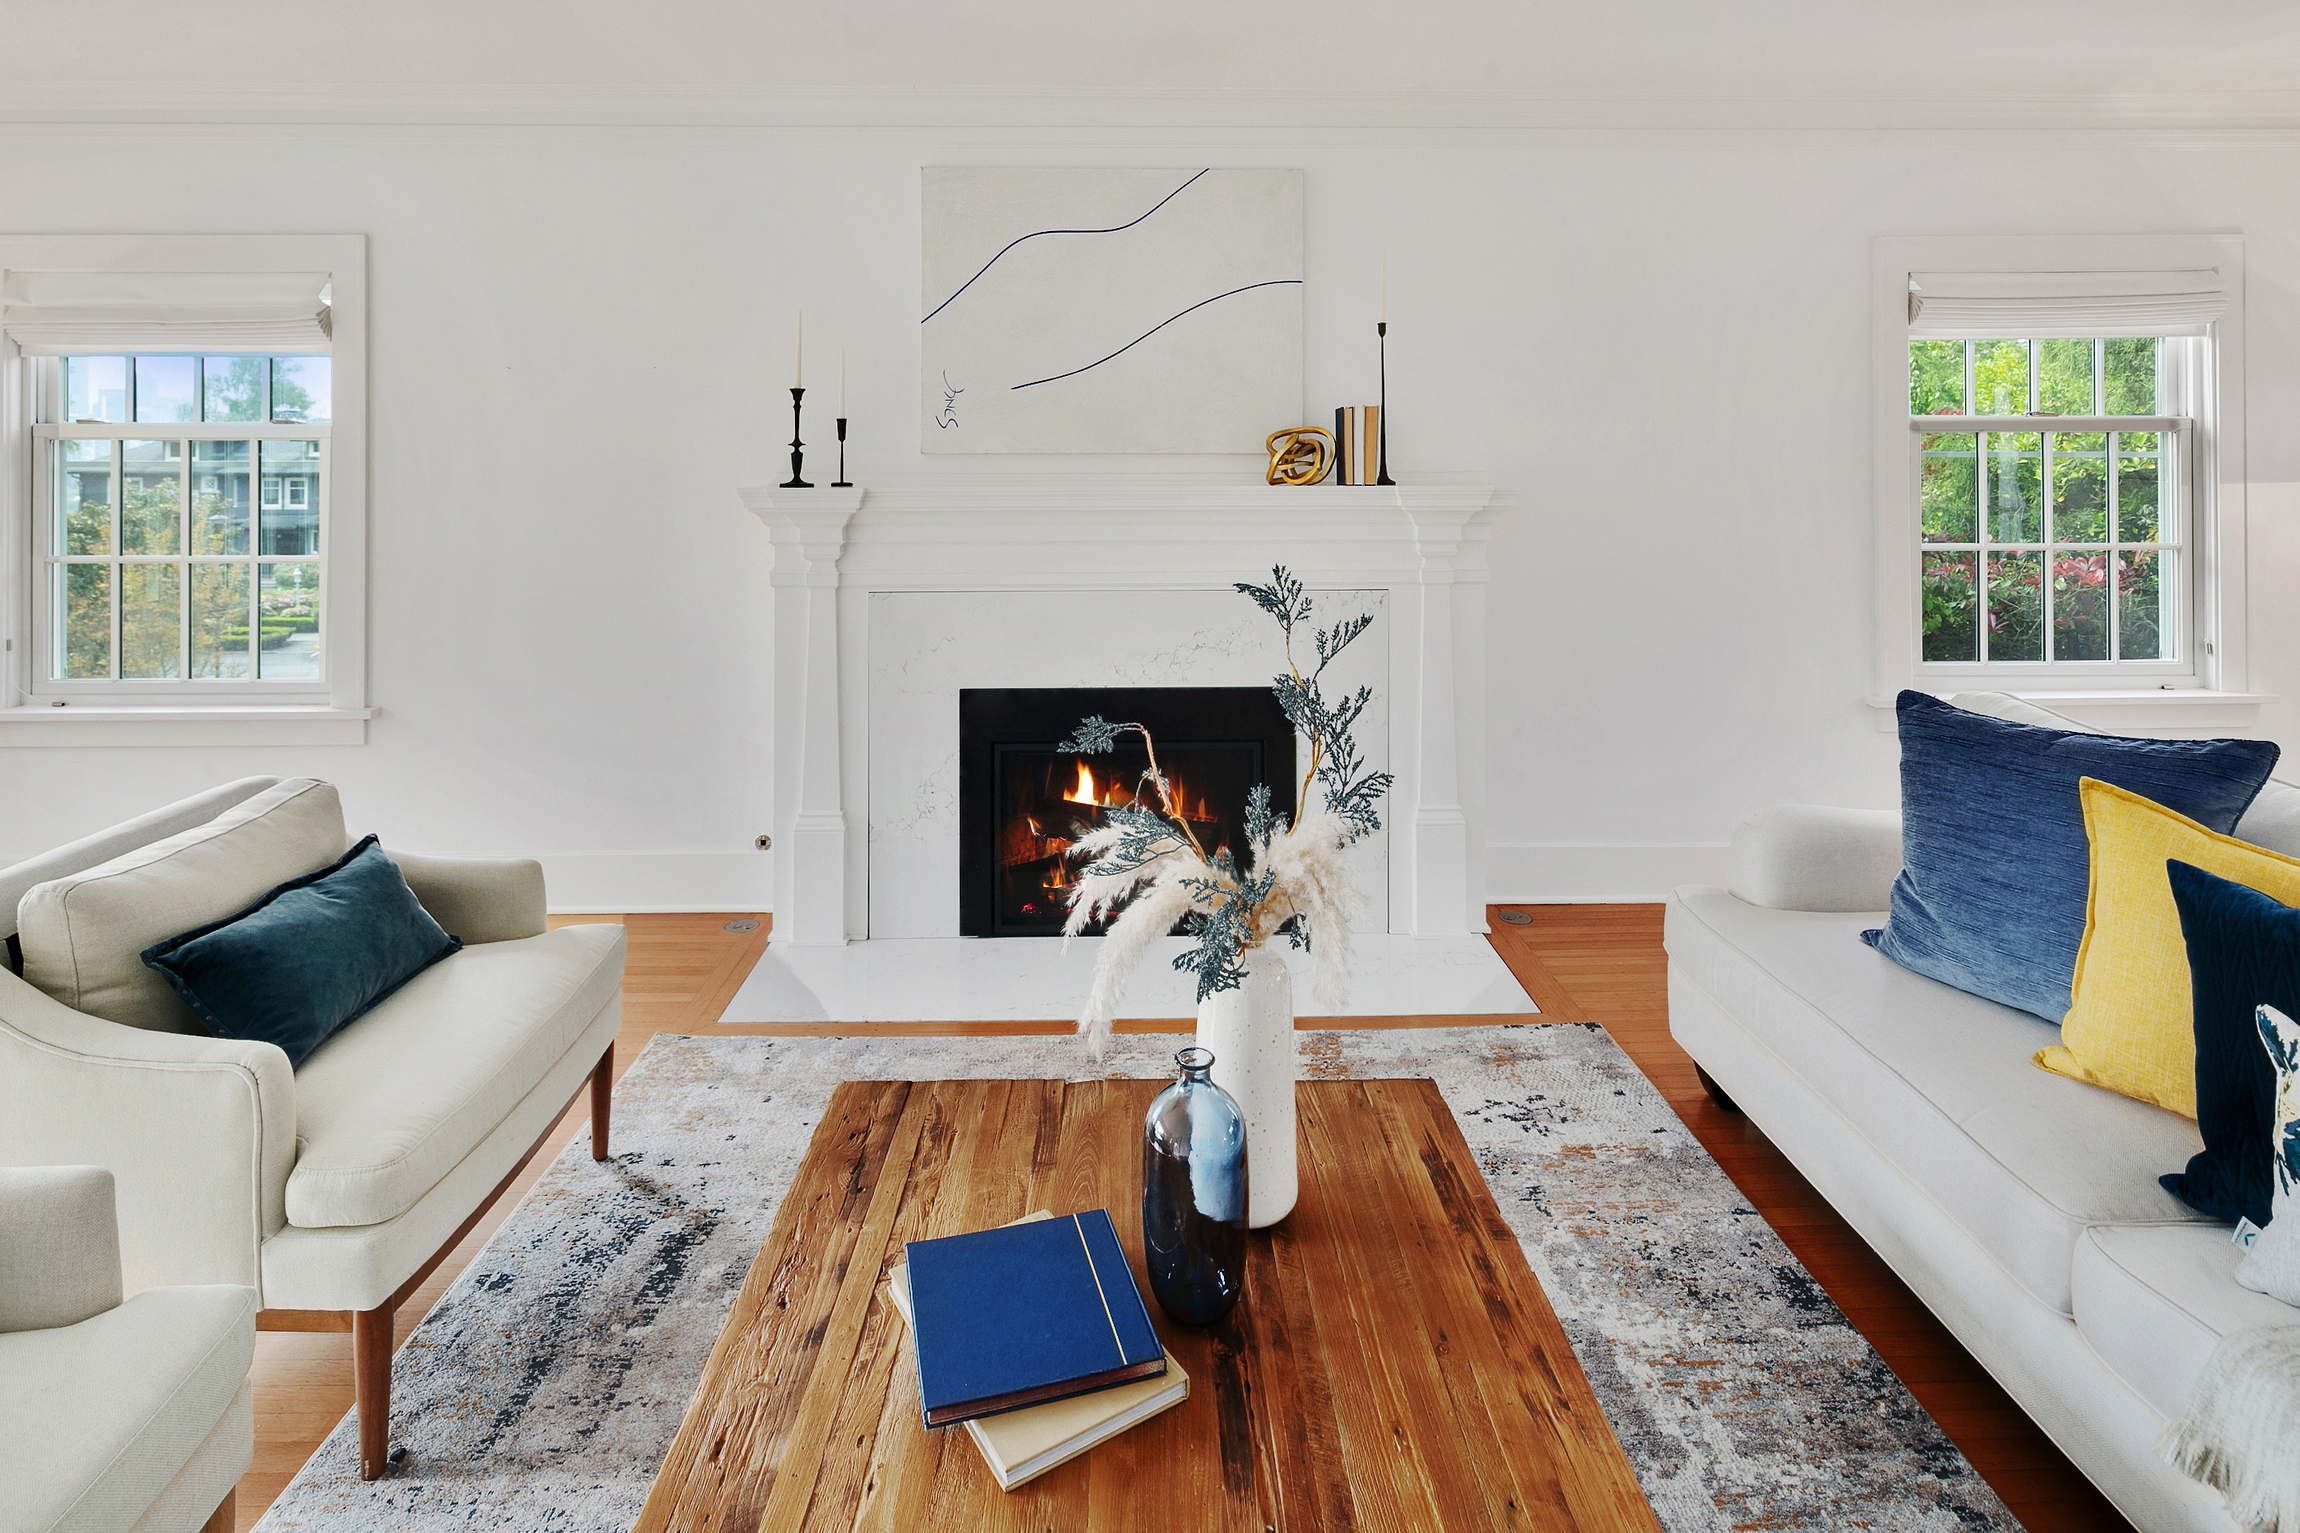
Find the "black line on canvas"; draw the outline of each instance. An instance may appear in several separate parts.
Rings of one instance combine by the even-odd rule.
[[[1104,229],[1053,229],[1037,231],[1017,238],[995,255],[971,278],[922,319],[922,325],[933,318],[970,287],[1007,253],[1028,240],[1048,235],[1063,234],[1103,234],[1120,232],[1140,224],[1209,171],[1209,167],[1197,172],[1142,215],[1128,223]]]
[[[1018,390],[1075,376],[1116,358],[1172,323],[1203,307],[1239,293],[1275,285],[1301,285],[1303,279],[1276,279],[1252,284],[1217,295],[1186,308],[1109,355],[1066,373],[1011,386],[1009,390]]]

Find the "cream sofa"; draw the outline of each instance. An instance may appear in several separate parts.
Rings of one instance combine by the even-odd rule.
[[[252,1456],[251,1362],[257,1305],[254,1289],[236,1285],[156,1287],[124,1300],[111,1175],[99,1167],[0,1168],[0,1533],[231,1533],[236,1487]]]
[[[364,1478],[384,1472],[393,1313],[497,1197],[589,1080],[594,1157],[606,1158],[612,1044],[620,1018],[623,930],[604,923],[546,931],[542,873],[533,861],[444,859],[390,852],[421,902],[465,948],[419,974],[292,1069],[276,1046],[210,1038],[135,956],[148,943],[243,908],[274,885],[332,861],[350,846],[334,787],[311,779],[248,778],[0,873],[0,911],[20,973],[0,972],[0,1165],[92,1164],[115,1175],[126,1290],[171,1284],[240,1284],[260,1294],[260,1328],[352,1332]]]
[[[1688,885],[1669,896],[1665,920],[1671,1030],[1720,1100],[1747,1113],[2113,1503],[2147,1533],[2233,1533],[2219,1495],[2181,1476],[2154,1453],[2156,1436],[2183,1405],[2215,1343],[2231,1330],[2300,1320],[2300,1311],[2236,1285],[2229,1229],[2192,1212],[2156,1184],[2158,1174],[2179,1170],[2202,1147],[2192,1120],[2036,1069],[2028,1056],[2058,1038],[2054,1025],[1907,971],[1861,943],[1859,932],[1882,923],[1901,855],[1897,813],[1789,807],[1756,815],[1735,834],[1727,889]],[[2237,830],[2246,839],[2300,856],[2300,786],[2272,781]],[[1956,705],[2025,723],[2084,728],[2003,694],[1964,694]]]

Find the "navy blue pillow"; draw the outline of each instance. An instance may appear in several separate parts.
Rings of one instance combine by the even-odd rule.
[[[275,1043],[298,1065],[326,1038],[377,1004],[422,970],[461,949],[461,939],[446,934],[418,902],[398,869],[370,834],[334,863],[272,889],[248,909],[153,945],[140,954],[143,963],[166,977],[210,1036]]]
[[[2192,981],[2198,1128],[2206,1146],[2181,1173],[2163,1175],[2159,1182],[2189,1205],[2224,1221],[2248,1218],[2263,1227],[2269,1223],[2274,1192],[2274,1099],[2278,1073],[2262,1043],[2254,1009],[2262,1003],[2300,1017],[2300,912],[2246,886],[2173,859],[2166,867],[2184,933]]]
[[[1862,933],[1863,940],[1908,969],[2059,1023],[2069,1009],[2074,965],[2085,925],[2089,888],[2089,850],[2078,797],[2078,779],[2088,776],[2127,789],[2222,833],[2231,833],[2273,769],[2280,751],[2273,742],[2244,740],[2177,741],[2118,737],[2030,726],[1961,710],[1919,691],[1899,694],[1904,867],[1893,887],[1888,925]]]

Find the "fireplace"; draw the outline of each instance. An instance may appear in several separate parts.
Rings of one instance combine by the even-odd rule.
[[[1086,758],[1060,750],[1060,743],[1089,714],[1148,728],[1176,806],[1209,855],[1226,846],[1244,860],[1244,800],[1256,782],[1269,785],[1274,809],[1292,815],[1297,791],[1294,732],[1268,687],[960,689],[959,696],[959,900],[961,934],[982,937],[1057,935],[1062,930],[1075,863],[1064,855],[1077,836],[1141,794],[1155,804],[1155,794],[1143,780],[1149,762],[1138,735],[1128,735],[1116,751]]]

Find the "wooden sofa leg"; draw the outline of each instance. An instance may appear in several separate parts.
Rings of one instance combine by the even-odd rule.
[[[394,1305],[388,1302],[380,1307],[353,1313],[355,1384],[360,1446],[360,1478],[369,1482],[385,1474],[388,1454]]]
[[[1741,1111],[1733,1100],[1706,1070],[1696,1064],[1695,1068],[1701,1085],[1712,1102],[1727,1112],[1739,1115]]]
[[[228,1491],[209,1518],[202,1526],[200,1533],[235,1533],[236,1521],[236,1487]]]
[[[596,1162],[609,1159],[609,1132],[611,1108],[612,1070],[614,1060],[614,1047],[611,1041],[590,1076],[591,1098],[591,1155]]]

